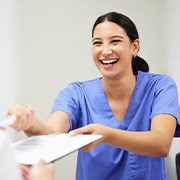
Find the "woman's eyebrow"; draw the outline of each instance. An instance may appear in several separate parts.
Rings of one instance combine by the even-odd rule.
[[[124,37],[120,35],[114,35],[110,37],[110,39],[117,38],[123,39]],[[96,37],[92,39],[92,41],[99,40],[101,40],[101,38],[97,37]]]
[[[123,39],[124,37],[119,35],[115,35],[110,38],[119,38]]]
[[[99,40],[102,38],[93,38],[92,41]]]

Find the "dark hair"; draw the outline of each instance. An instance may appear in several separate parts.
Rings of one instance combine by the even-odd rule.
[[[133,41],[140,38],[139,37],[137,29],[135,25],[131,19],[130,19],[126,16],[120,13],[115,12],[112,12],[105,14],[99,17],[95,22],[92,29],[92,36],[93,38],[94,31],[97,25],[105,21],[113,22],[114,23],[118,25],[122,28],[123,28],[129,38],[131,42],[135,42]],[[138,70],[146,72],[149,72],[149,66],[147,62],[145,60],[138,56],[132,58],[132,66],[133,74],[137,76]]]

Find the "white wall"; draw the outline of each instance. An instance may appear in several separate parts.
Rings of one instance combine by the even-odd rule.
[[[179,71],[180,63],[180,52],[179,54],[180,46],[180,1],[178,0],[168,0],[166,4],[165,13],[166,20],[164,26],[165,31],[165,36],[164,40],[165,44],[165,51],[163,52],[166,58],[165,60],[167,63],[165,67],[166,68],[166,72],[176,81],[179,93],[180,94],[180,75]],[[169,180],[176,180],[175,158],[176,154],[180,151],[180,138],[174,138],[168,157],[166,158],[167,176]],[[179,96],[179,101],[180,99],[180,95]]]
[[[19,80],[17,72],[17,67],[19,66],[16,62],[16,58],[18,58],[17,54],[16,53],[16,48],[18,43],[16,39],[17,36],[16,29],[17,24],[16,19],[17,21],[15,10],[16,12],[16,10],[13,5],[12,0],[0,0],[0,119],[5,119],[7,116],[7,112],[10,106],[18,102],[18,100],[17,96],[19,92]],[[8,131],[12,137],[12,140],[15,140],[14,135],[15,137],[14,130],[10,128],[9,127]]]
[[[165,42],[166,46],[164,53],[168,63],[166,67],[167,72],[174,78],[178,86],[179,93],[180,91],[180,75],[179,71],[180,63],[180,19],[180,1],[178,0],[168,0],[165,10],[166,19],[165,28]]]
[[[91,54],[91,28],[97,16],[110,11],[118,11],[126,14],[134,20],[139,30],[142,45],[140,53],[149,63],[153,72],[159,72],[163,71],[160,61],[164,59],[163,48],[164,48],[161,44],[163,37],[162,35],[163,27],[159,25],[164,17],[163,18],[164,5],[163,1],[151,1],[145,2],[138,0],[133,1],[119,0],[108,1],[100,0],[85,1],[81,0],[77,1],[69,0],[68,1],[48,0],[16,0],[17,3],[15,7],[18,25],[17,36],[18,41],[17,54],[18,58],[17,62],[20,73],[20,83],[18,99],[21,103],[28,103],[32,104],[36,107],[37,113],[42,119],[46,118],[53,101],[59,90],[65,86],[70,82],[76,80],[82,80],[95,77],[99,74],[92,61]]]
[[[2,113],[5,114],[7,108],[12,102],[23,103],[30,103],[35,107],[37,116],[44,120],[48,115],[52,106],[53,101],[60,89],[64,88],[69,82],[79,80],[84,80],[96,77],[100,75],[92,61],[91,54],[91,28],[96,18],[104,13],[111,11],[116,11],[124,13],[134,21],[139,31],[141,43],[140,55],[146,59],[150,65],[151,72],[172,73],[168,70],[169,64],[166,52],[165,54],[166,44],[165,46],[167,32],[164,28],[168,19],[166,19],[167,7],[169,1],[159,0],[144,1],[140,0],[126,1],[128,0],[94,0],[88,1],[80,0],[76,1],[72,0],[61,1],[57,0],[0,0],[1,3],[5,3],[11,12],[3,10],[1,13],[6,16],[5,22],[11,20],[13,29],[8,24],[3,32],[8,40],[8,47],[3,47],[4,44],[1,45],[1,49],[5,48],[4,54],[1,61],[6,68],[0,67],[3,75],[0,80],[6,87],[0,94],[3,104]],[[76,153],[75,153],[55,163],[55,179],[74,179],[76,160],[75,161]],[[178,72],[177,65],[175,70]],[[5,38],[3,42],[7,42]],[[6,76],[6,80],[2,77]],[[13,11],[13,17],[11,14]]]
[[[6,112],[10,105],[11,104],[15,103],[16,95],[16,85],[15,81],[16,81],[14,68],[16,67],[13,55],[13,33],[14,29],[13,22],[16,19],[13,19],[13,15],[14,11],[12,11],[11,0],[0,0],[0,101],[1,99],[0,106],[0,118],[2,119],[6,117]]]

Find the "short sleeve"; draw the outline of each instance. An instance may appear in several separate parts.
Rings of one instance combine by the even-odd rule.
[[[55,111],[61,111],[65,112],[68,116],[70,121],[70,130],[71,130],[77,127],[77,122],[79,110],[79,106],[78,95],[77,91],[73,85],[71,84],[69,84],[66,88],[60,91],[54,102],[53,106],[51,110],[51,113]]]
[[[169,114],[173,116],[177,119],[178,124],[180,124],[180,109],[178,99],[178,94],[176,85],[174,81],[174,80],[167,76],[163,76],[157,83],[156,86],[156,90],[154,100],[152,107],[151,120],[155,115],[160,114]]]

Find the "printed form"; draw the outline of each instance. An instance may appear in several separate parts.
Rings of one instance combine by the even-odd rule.
[[[36,163],[40,160],[45,160],[46,164],[57,160],[81,148],[101,138],[103,136],[99,135],[79,135],[73,136],[67,133],[63,133],[65,134],[58,134],[46,135],[34,136],[11,144],[14,150],[16,159],[19,164],[21,164],[32,165]]]

